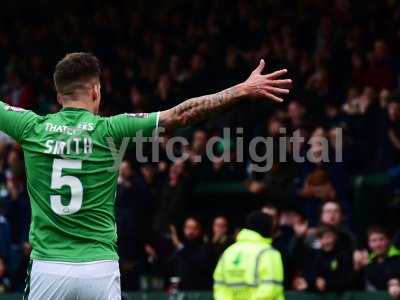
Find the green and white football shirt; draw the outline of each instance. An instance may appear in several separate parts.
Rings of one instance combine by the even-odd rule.
[[[84,109],[66,108],[57,113],[43,116],[0,102],[0,130],[14,138],[23,147],[27,178],[27,186],[32,208],[32,219],[30,231],[30,241],[33,247],[31,258],[39,260],[71,262],[85,262],[103,260],[117,260],[116,241],[117,237],[114,210],[118,171],[114,168],[115,162],[109,146],[111,137],[114,144],[118,146],[124,137],[134,137],[140,130],[144,136],[151,136],[157,127],[158,113],[138,115],[124,114],[106,118],[98,116]]]

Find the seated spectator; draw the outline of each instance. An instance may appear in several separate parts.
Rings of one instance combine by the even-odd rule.
[[[368,246],[371,252],[369,262],[365,269],[365,282],[368,290],[386,290],[391,279],[395,279],[400,273],[400,253],[398,250],[391,246],[391,242],[388,234],[384,228],[377,226],[369,228],[367,235],[368,239]]]
[[[348,248],[340,246],[338,242],[338,234],[335,228],[331,226],[323,226],[318,229],[317,234],[318,239],[321,246],[320,250],[317,251],[316,255],[314,272],[316,277],[314,283],[316,290],[320,292],[342,292],[352,288],[353,284],[353,278],[352,253]]]
[[[11,284],[9,277],[8,279],[7,268],[4,257],[0,256],[0,294],[4,293],[9,291]]]
[[[212,276],[213,268],[212,251],[209,244],[205,243],[203,229],[200,221],[193,217],[188,217],[185,222],[183,229],[183,240],[177,244],[176,252],[171,256],[168,269],[171,271],[170,278],[177,277],[179,278],[178,290],[210,290],[212,286]]]

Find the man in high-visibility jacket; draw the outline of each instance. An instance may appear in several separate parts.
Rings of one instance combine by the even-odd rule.
[[[272,218],[268,215],[260,211],[255,211],[248,216],[246,220],[246,227],[237,235],[237,242],[228,248],[221,257],[214,273],[214,300],[284,300],[283,277],[283,267],[280,253],[271,246],[272,241],[271,237],[274,229]]]

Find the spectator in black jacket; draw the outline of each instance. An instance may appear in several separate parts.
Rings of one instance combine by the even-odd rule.
[[[333,226],[323,226],[318,229],[317,235],[321,246],[321,249],[317,251],[315,263],[315,288],[320,292],[342,292],[352,287],[353,279],[352,253],[349,249],[338,244],[338,232]]]
[[[193,217],[191,217],[186,219],[183,230],[183,241],[177,244],[177,250],[172,256],[169,263],[169,270],[171,270],[171,278],[175,277],[179,278],[178,290],[210,290],[212,286],[212,276],[213,268],[212,251],[209,244],[205,243],[204,240],[203,230],[200,221]]]
[[[183,221],[188,209],[188,200],[190,196],[192,181],[189,175],[188,165],[182,160],[178,160],[173,163],[169,169],[166,181],[161,189],[160,194],[157,200],[153,226],[154,230],[164,233],[169,231],[169,226]]]
[[[371,251],[369,264],[365,267],[365,275],[366,285],[368,290],[386,290],[391,280],[397,278],[400,273],[400,252],[395,247],[391,246],[389,235],[384,228],[377,226],[373,226],[368,231],[368,245]]]

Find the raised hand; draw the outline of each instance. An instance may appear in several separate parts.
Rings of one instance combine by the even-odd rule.
[[[262,72],[265,66],[265,62],[262,58],[259,64],[256,69],[252,72],[246,81],[241,84],[245,92],[245,95],[250,97],[257,98],[267,98],[274,101],[281,102],[284,100],[280,97],[283,95],[286,95],[290,92],[288,88],[289,88],[293,80],[289,79],[281,79],[281,77],[287,73],[287,69],[283,69],[273,72],[269,74],[263,75]]]
[[[264,60],[261,60],[259,66],[254,70],[246,81],[216,93],[193,98],[189,99],[174,107],[168,110],[160,112],[159,117],[159,126],[169,130],[179,127],[189,126],[205,119],[215,113],[223,111],[230,107],[244,98],[263,98],[278,102],[283,102],[282,96],[290,93],[288,88],[291,84],[291,79],[281,79],[281,77],[287,73],[286,69],[279,70],[266,75],[262,74],[265,64]]]

